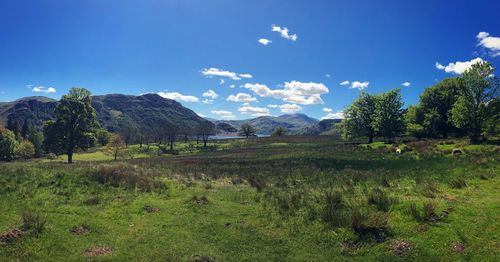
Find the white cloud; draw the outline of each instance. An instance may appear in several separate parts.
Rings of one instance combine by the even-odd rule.
[[[344,119],[344,113],[341,111],[339,111],[334,113],[332,112],[328,113],[327,115],[321,118],[321,120],[328,119]]]
[[[279,32],[281,36],[282,37],[289,40],[294,41],[296,41],[298,37],[296,34],[289,35],[289,29],[286,27],[281,27],[276,25],[272,25],[272,31],[275,32]]]
[[[350,82],[346,80],[342,82],[341,81],[340,85],[345,86],[345,85],[349,85],[350,83]]]
[[[255,117],[260,116],[265,116],[270,115],[270,113],[269,109],[265,108],[248,106],[249,105],[244,105],[246,106],[242,106],[237,110],[242,114],[249,114]]]
[[[303,108],[296,104],[284,104],[279,106],[281,111],[281,112],[286,113],[295,113],[301,111]]]
[[[267,45],[271,43],[272,43],[272,41],[268,39],[262,38],[258,40],[259,43],[263,45]]]
[[[223,110],[212,110],[211,113],[223,119],[231,119],[235,118],[235,116],[232,112]]]
[[[402,83],[402,86],[408,87],[412,84],[409,82],[406,82]]]
[[[286,102],[288,102],[305,105],[318,104],[324,104],[323,100],[321,99],[321,95],[329,92],[329,90],[324,84],[311,82],[307,83],[300,82],[295,80],[293,81],[284,83],[284,89],[275,89],[273,90],[262,84],[253,84],[247,83],[243,85],[243,87],[251,90],[258,95],[262,97],[270,97],[276,99],[280,99]]]
[[[226,100],[228,101],[237,102],[252,102],[257,100],[256,98],[251,96],[251,95],[244,93],[239,93],[236,95],[232,95],[228,96]]]
[[[369,82],[367,81],[362,82],[356,81],[355,81],[351,83],[351,87],[349,88],[362,90],[368,87],[369,86]]]
[[[45,94],[51,93],[55,93],[56,91],[56,89],[52,87],[44,88],[46,87],[41,86],[37,86],[33,88],[32,87],[32,92],[41,93],[47,93]]]
[[[241,80],[241,78],[252,78],[252,75],[246,73],[244,74],[239,74],[234,72],[223,70],[216,68],[210,68],[206,69],[206,68],[201,71],[201,72],[204,76],[211,77],[215,76],[228,78],[234,80]],[[223,82],[220,83],[223,84]]]
[[[490,50],[493,57],[500,56],[500,37],[496,37],[490,36],[490,34],[486,32],[479,32],[477,36],[479,42],[478,45],[488,49]]]
[[[209,90],[205,92],[201,95],[204,97],[207,97],[212,99],[216,99],[218,96],[218,95],[215,91],[211,90]]]
[[[178,101],[189,102],[199,102],[199,99],[196,97],[195,96],[183,95],[177,92],[158,92],[157,94],[165,98],[174,100]]]
[[[219,84],[222,85],[226,82],[225,81],[224,79],[220,79],[220,80]]]
[[[270,104],[266,107],[273,108],[278,108],[279,106],[274,104]]]
[[[461,74],[465,72],[468,69],[474,64],[482,61],[484,60],[478,57],[469,61],[462,62],[458,61],[454,63],[450,63],[446,66],[443,65],[438,62],[436,62],[435,67],[440,70],[443,70],[448,73]]]
[[[235,85],[233,84],[228,87],[232,88],[235,88]]]
[[[327,78],[330,78],[332,76],[329,74],[325,74],[326,79]]]
[[[323,108],[323,110],[322,108],[323,112],[328,113],[330,113],[334,111],[330,108]]]
[[[196,113],[197,115],[203,118],[206,118],[206,115],[200,113]]]

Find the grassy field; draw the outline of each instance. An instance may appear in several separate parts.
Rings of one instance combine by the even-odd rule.
[[[132,145],[132,158],[115,162],[98,148],[75,156],[76,164],[66,165],[59,159],[0,164],[0,261],[310,261],[360,260],[367,261],[495,261],[500,255],[500,194],[498,145],[469,146],[462,142],[421,141],[392,146],[380,144],[362,145],[340,141],[327,137],[286,137],[218,142],[211,144],[209,149],[194,148],[185,143],[178,144],[179,155],[156,156]],[[463,148],[463,155],[451,156],[451,150],[457,147]],[[402,155],[394,153],[396,147],[405,149]]]

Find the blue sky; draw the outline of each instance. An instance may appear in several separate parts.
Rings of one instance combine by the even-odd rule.
[[[284,113],[301,112],[317,118],[335,116],[359,94],[361,88],[370,93],[377,93],[400,87],[406,105],[416,103],[423,89],[446,77],[454,76],[469,65],[457,62],[476,61],[478,57],[500,67],[500,2],[495,0],[483,1],[381,1],[296,1],[254,0],[250,1],[228,0],[144,0],[140,1],[110,0],[65,1],[60,0],[0,0],[0,101],[11,101],[24,96],[41,95],[58,98],[74,86],[85,87],[95,94],[122,93],[135,95],[151,92],[178,99],[182,104],[207,117],[242,119],[264,114],[279,115]]]

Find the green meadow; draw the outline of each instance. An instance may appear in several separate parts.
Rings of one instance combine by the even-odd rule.
[[[211,142],[206,149],[194,142],[182,142],[175,145],[178,154],[157,156],[155,146],[130,145],[127,155],[116,161],[101,148],[93,148],[86,152],[75,153],[73,165],[64,164],[64,158],[21,161],[0,164],[0,261],[282,261],[494,261],[500,257],[500,194],[498,145],[470,145],[464,140],[441,140],[409,141],[399,145],[350,143],[326,136],[310,137],[290,137]],[[461,154],[451,155],[453,148],[461,148]],[[396,148],[402,149],[402,154],[395,153]]]

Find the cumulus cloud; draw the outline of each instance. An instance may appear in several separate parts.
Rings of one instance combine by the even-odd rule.
[[[56,89],[52,87],[44,88],[46,87],[41,86],[37,86],[33,88],[32,87],[32,92],[41,93],[47,93],[45,94],[51,93],[55,93],[56,91]]]
[[[362,82],[356,81],[355,81],[351,83],[351,87],[349,88],[362,90],[368,87],[369,86],[369,82],[367,81]]]
[[[282,37],[289,40],[294,41],[296,41],[298,37],[296,34],[289,35],[289,29],[286,27],[281,27],[276,25],[272,25],[272,31],[275,32],[279,32],[281,36]]]
[[[228,78],[234,80],[241,80],[241,78],[252,78],[252,75],[246,73],[244,74],[239,74],[234,72],[223,70],[216,68],[206,68],[201,71],[202,75],[209,77],[217,76],[220,77]]]
[[[256,98],[251,96],[251,95],[244,93],[239,93],[236,95],[232,95],[228,96],[226,100],[228,101],[237,102],[252,102],[257,100]]]
[[[274,104],[270,104],[266,107],[273,108],[278,108],[279,106]]]
[[[231,111],[219,110],[212,110],[211,113],[223,119],[231,119],[235,118],[235,116]]]
[[[215,91],[211,90],[209,90],[205,92],[201,95],[204,97],[207,97],[212,99],[216,99],[218,96],[218,95]]]
[[[341,82],[340,85],[345,86],[345,85],[349,85],[350,83],[350,82],[346,80],[346,81]]]
[[[272,43],[272,41],[268,39],[262,38],[258,40],[259,43],[263,45],[267,45],[271,43]]]
[[[240,107],[239,106],[238,111],[242,114],[250,114],[250,115],[255,117],[262,116],[266,116],[270,115],[270,113],[269,109],[260,107],[254,107],[247,105],[245,105]]]
[[[330,78],[332,76],[329,74],[325,74],[326,79],[327,78]]]
[[[323,112],[328,113],[330,113],[334,111],[330,108],[323,108],[323,110],[322,108]]]
[[[321,120],[328,119],[344,119],[344,113],[341,111],[337,111],[339,112],[331,112],[329,113],[325,116],[321,118]]]
[[[479,32],[477,36],[478,41],[478,45],[483,47],[492,52],[490,53],[493,57],[500,56],[500,37],[496,37],[490,36],[489,32]]]
[[[318,104],[322,104],[324,103],[321,97],[321,95],[329,92],[329,90],[324,84],[311,82],[307,83],[300,82],[295,80],[290,82],[285,82],[283,86],[285,89],[271,89],[265,85],[261,84],[255,84],[247,83],[243,85],[243,87],[251,90],[258,95],[262,97],[268,97],[276,99],[280,99],[287,102],[305,105]]]
[[[286,113],[295,113],[301,111],[303,108],[296,104],[282,104],[284,105],[280,105],[279,107],[281,111],[281,112]]]
[[[462,62],[458,61],[454,63],[450,63],[446,66],[443,65],[438,62],[436,62],[435,67],[440,70],[443,70],[448,73],[461,74],[465,72],[468,69],[474,64],[482,61],[484,60],[478,57],[469,61]]]
[[[199,102],[199,99],[196,97],[195,96],[183,95],[177,92],[158,92],[157,94],[162,97],[178,101],[187,102]]]
[[[228,87],[232,88],[235,88],[235,85],[233,84]]]
[[[406,82],[402,83],[402,86],[408,87],[412,84],[409,82]]]

